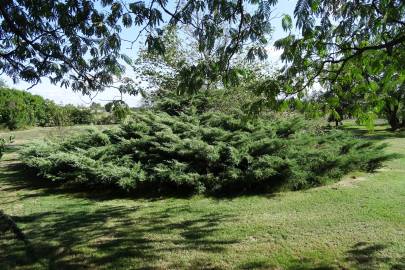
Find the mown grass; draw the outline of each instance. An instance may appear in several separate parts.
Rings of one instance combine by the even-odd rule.
[[[388,162],[385,167],[374,174],[351,174],[337,184],[299,192],[288,192],[264,196],[247,196],[229,199],[219,199],[203,197],[138,199],[99,194],[89,194],[50,187],[21,170],[15,152],[20,144],[29,143],[33,138],[56,134],[39,128],[29,131],[15,132],[16,138],[14,146],[10,147],[0,164],[0,208],[13,218],[25,233],[31,244],[28,248],[12,238],[10,233],[0,235],[0,269],[208,269],[405,269],[405,157]],[[359,136],[369,136],[380,141],[389,143],[388,152],[405,154],[405,133],[390,133],[379,126],[373,135],[366,135],[363,130],[350,126]]]

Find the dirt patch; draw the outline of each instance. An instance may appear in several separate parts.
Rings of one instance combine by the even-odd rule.
[[[366,177],[362,176],[352,176],[344,178],[340,181],[335,183],[330,186],[332,188],[339,188],[344,187],[342,188],[348,187],[352,188],[354,187],[358,187],[358,184],[366,179]]]

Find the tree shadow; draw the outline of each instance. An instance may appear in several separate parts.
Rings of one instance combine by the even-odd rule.
[[[346,259],[348,261],[360,269],[377,269],[381,263],[388,263],[390,260],[390,258],[381,256],[378,254],[386,248],[386,246],[381,244],[371,244],[364,242],[359,242],[353,246],[351,250],[349,250]]]
[[[12,240],[10,236],[5,238],[0,238],[0,249],[4,251],[0,255],[0,269],[10,269],[18,267],[33,268],[37,267],[55,269],[81,269],[98,268],[102,266],[106,268],[124,268],[129,265],[138,269],[153,268],[155,263],[174,252],[195,250],[215,253],[222,252],[228,245],[237,242],[232,240],[227,241],[217,240],[211,237],[218,229],[219,224],[231,218],[231,216],[213,213],[200,215],[193,215],[193,218],[176,222],[172,221],[180,212],[188,211],[187,207],[166,208],[138,218],[132,216],[140,209],[132,207],[117,206],[113,207],[105,207],[92,211],[84,210],[86,202],[74,211],[59,210],[12,217],[18,224],[25,228],[25,232],[32,245],[32,252],[27,253],[24,245]]]
[[[343,260],[336,260],[333,262],[326,262],[321,259],[316,260],[312,258],[304,258],[294,259],[290,261],[290,266],[285,269],[290,270],[329,270],[352,269],[358,269],[371,270],[384,269],[399,270],[405,269],[405,256],[399,259],[384,256],[384,250],[390,246],[386,245],[372,243],[360,242],[353,245],[351,249],[347,251]],[[273,267],[265,261],[250,261],[250,262],[240,265],[238,269],[278,269],[277,267]]]
[[[238,269],[244,270],[253,269],[278,269],[273,265],[272,265],[265,261],[261,260],[250,260],[250,261],[243,263],[240,265],[239,265]]]
[[[3,154],[10,154],[14,153],[20,149],[21,145],[17,144],[13,144],[9,145],[6,145],[5,150],[4,148]]]
[[[31,245],[30,250],[21,242],[14,239],[12,234],[8,233],[0,236],[0,269],[26,268],[69,269],[119,268],[126,268],[129,260],[131,267],[139,269],[152,269],[158,260],[170,260],[166,257],[175,252],[179,252],[194,250],[217,253],[221,252],[237,240],[219,240],[212,236],[219,229],[219,225],[224,222],[229,222],[234,217],[221,213],[193,212],[186,206],[174,206],[170,205],[148,210],[146,215],[138,216],[138,208],[126,206],[95,206],[98,200],[111,200],[115,197],[105,193],[102,197],[77,190],[69,190],[47,181],[41,181],[18,163],[3,162],[0,174],[1,191],[8,193],[18,192],[18,196],[11,196],[3,201],[1,205],[12,205],[25,200],[30,200],[37,197],[61,195],[76,198],[87,197],[83,200],[73,200],[67,205],[46,208],[51,210],[38,212],[22,216],[12,216],[12,218],[24,232]],[[178,215],[184,218],[179,221]],[[121,199],[122,195],[116,195]]]
[[[348,262],[357,269],[365,269],[370,270],[377,269],[381,269],[382,265],[388,266],[392,269],[405,269],[405,257],[398,260],[385,256],[383,251],[389,246],[387,245],[379,244],[374,243],[360,242],[354,245],[347,253],[346,260]]]
[[[301,258],[299,259],[293,260],[291,265],[287,268],[285,269],[292,270],[331,270],[346,269],[344,268],[343,268],[339,265],[335,263],[331,264],[331,263],[320,262],[313,259],[307,258]]]
[[[377,141],[389,139],[401,138],[405,138],[405,131],[401,130],[396,131],[392,131],[387,128],[387,129],[376,130],[370,133],[370,132],[365,129],[363,129],[359,127],[342,127],[343,130],[345,130],[349,131],[356,136],[359,137]]]
[[[394,263],[391,268],[393,270],[401,270],[405,269],[405,256],[403,256],[403,257]]]

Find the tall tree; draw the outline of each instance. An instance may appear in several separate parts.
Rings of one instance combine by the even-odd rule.
[[[399,97],[403,95],[403,87],[405,80],[405,26],[405,2],[400,0],[360,0],[352,1],[330,0],[298,0],[294,13],[297,28],[302,32],[298,35],[291,32],[287,37],[277,41],[274,45],[283,50],[282,58],[286,64],[283,72],[283,78],[288,82],[288,86],[283,89],[287,95],[301,94],[315,83],[333,83],[354,80],[358,83],[348,90],[362,93],[365,101],[381,105],[381,99],[389,121],[393,129],[399,128],[398,119],[391,121],[389,115],[398,117],[398,110],[404,105],[398,106],[391,102],[398,103],[398,98],[392,99],[394,95]],[[291,19],[285,25],[287,30],[291,29]]]
[[[0,72],[4,73],[16,80],[20,79],[35,84],[45,77],[49,77],[51,81],[88,93],[94,90],[101,90],[107,85],[113,84],[115,79],[120,78],[124,71],[124,62],[131,62],[128,58],[120,53],[121,46],[124,41],[120,35],[123,27],[133,27],[139,36],[144,34],[148,49],[164,53],[165,45],[162,41],[162,27],[167,24],[176,25],[188,25],[194,29],[193,33],[198,38],[199,50],[216,49],[212,53],[220,54],[220,60],[213,65],[212,71],[225,72],[227,64],[247,40],[260,40],[269,29],[269,15],[276,0],[211,0],[207,1],[197,0],[178,0],[174,1],[160,0],[139,1],[105,0],[3,0],[0,6]],[[223,46],[214,47],[216,36],[225,31],[230,34],[230,42]],[[201,15],[202,23],[195,25],[193,16],[196,12]],[[266,40],[261,40],[260,48],[266,45]],[[260,54],[259,46],[252,54]],[[225,29],[223,21],[228,25]]]

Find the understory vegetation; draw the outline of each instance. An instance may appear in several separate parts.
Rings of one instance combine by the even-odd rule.
[[[163,194],[167,193],[184,194],[204,193],[209,194],[236,194],[250,192],[269,192],[279,190],[297,190],[321,185],[339,180],[346,173],[353,170],[372,171],[381,166],[381,162],[389,158],[382,150],[386,145],[376,145],[370,141],[357,139],[345,131],[325,129],[315,122],[306,120],[297,115],[268,115],[257,118],[253,121],[243,119],[242,115],[207,112],[200,114],[183,113],[176,115],[150,110],[138,111],[132,119],[118,128],[101,131],[95,129],[61,140],[46,141],[30,144],[21,151],[21,157],[24,164],[32,169],[43,178],[63,184],[71,184],[94,188],[109,187],[134,193]]]

